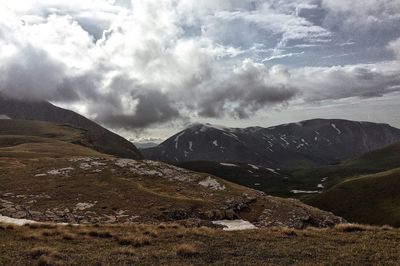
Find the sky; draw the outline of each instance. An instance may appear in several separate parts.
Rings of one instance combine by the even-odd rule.
[[[134,141],[161,141],[192,123],[212,123],[232,127],[267,126],[315,118],[339,118],[387,123],[400,128],[400,0],[170,0],[63,0],[1,0],[0,8],[0,93],[12,97],[27,100],[45,100],[77,112]]]

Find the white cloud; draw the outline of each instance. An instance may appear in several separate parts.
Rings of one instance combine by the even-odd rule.
[[[29,1],[16,0],[0,2],[0,90],[13,96],[45,99],[60,102],[67,106],[77,106],[89,116],[115,128],[129,129],[195,117],[228,117],[245,118],[276,106],[283,107],[294,101],[320,101],[353,97],[378,97],[395,90],[400,83],[398,78],[400,67],[397,61],[385,63],[359,64],[329,67],[299,67],[267,66],[259,62],[275,63],[282,59],[299,61],[310,53],[321,48],[320,43],[330,44],[342,33],[331,26],[336,25],[353,30],[357,22],[361,21],[370,26],[377,24],[386,29],[390,28],[400,12],[398,1],[385,0],[383,5],[378,1],[337,1],[323,0],[319,6],[318,1],[309,0],[295,1],[214,0],[196,1],[159,0],[111,1],[102,0],[80,1],[43,0]],[[332,45],[336,47],[357,49],[358,41],[343,35],[343,40]],[[399,40],[389,43],[390,49],[399,55]],[[336,57],[346,53],[328,50],[326,56]]]

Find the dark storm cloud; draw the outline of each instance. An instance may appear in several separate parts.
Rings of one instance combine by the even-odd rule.
[[[59,87],[65,77],[65,65],[52,58],[44,51],[35,48],[30,45],[22,45],[18,47],[17,52],[3,59],[0,66],[0,91],[4,94],[15,98],[41,100],[39,99],[52,100],[58,100],[69,101],[78,99],[76,92],[71,88]]]
[[[166,122],[181,117],[180,113],[168,95],[150,87],[144,87],[137,82],[124,76],[116,76],[109,86],[111,91],[96,96],[98,99],[92,103],[90,108],[92,112],[96,114],[96,120],[109,126],[115,128],[128,129],[138,129],[145,128],[153,124]],[[88,99],[94,99],[92,97]]]
[[[242,119],[247,118],[251,115],[260,110],[266,110],[270,107],[275,105],[284,104],[295,97],[299,90],[285,83],[289,76],[288,72],[284,68],[267,69],[264,65],[255,63],[250,60],[245,60],[240,67],[235,68],[231,75],[225,80],[213,81],[214,84],[211,84],[212,89],[200,94],[199,97],[201,97],[197,106],[199,115],[206,117],[213,117],[215,118],[227,116],[231,116]]]
[[[111,1],[95,0],[90,2],[53,0],[39,0],[33,4],[28,2],[22,7],[12,1],[3,1],[0,6],[0,26],[0,91],[14,97],[49,100],[69,106],[80,105],[83,113],[110,127],[117,129],[141,129],[173,121],[200,117],[225,119],[230,117],[245,119],[274,107],[289,106],[293,102],[311,103],[352,98],[373,98],[387,95],[400,89],[400,2],[391,0],[374,1],[316,0],[269,0],[265,1],[243,0],[184,1],[166,0],[161,3],[157,0],[133,1],[123,0]]]

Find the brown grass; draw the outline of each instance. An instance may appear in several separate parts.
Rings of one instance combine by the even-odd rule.
[[[141,247],[152,244],[151,243],[151,241],[149,237],[143,236],[139,236],[133,235],[135,236],[125,236],[118,238],[118,242],[120,245],[127,246]]]
[[[65,240],[70,241],[76,239],[76,235],[71,233],[66,233],[62,234],[62,239]]]
[[[37,266],[60,266],[65,265],[64,262],[61,261],[51,256],[43,255],[38,260]]]
[[[105,238],[111,238],[114,236],[110,233],[112,232],[106,231],[101,231],[93,230],[88,232],[88,235],[92,237]]]
[[[182,265],[185,259],[196,265],[208,265],[212,264],[225,265],[289,265],[338,265],[344,261],[350,265],[397,265],[400,257],[398,246],[400,239],[400,230],[387,227],[366,227],[371,230],[359,231],[355,233],[347,233],[349,225],[328,229],[317,229],[295,230],[284,228],[261,229],[253,231],[226,232],[219,229],[203,228],[186,228],[182,227],[175,229],[167,226],[161,232],[157,225],[96,226],[57,227],[53,229],[32,229],[27,226],[17,227],[13,230],[0,230],[0,265],[37,265],[39,261],[43,265],[93,265],[97,262],[102,265],[131,265],[137,263],[145,265]],[[108,238],[91,237],[87,234],[92,231],[97,232],[109,232],[114,237]],[[51,233],[47,236],[43,236],[42,231],[53,231],[61,232],[61,236]],[[32,234],[37,235],[39,239],[29,239],[25,240],[21,237]],[[144,233],[153,231],[159,234],[155,239]],[[64,235],[73,237],[73,241],[64,240]],[[293,231],[296,235],[290,236]]]
[[[176,254],[180,257],[187,258],[191,258],[196,256],[200,254],[199,253],[197,249],[193,245],[187,244],[181,244],[183,245],[179,245],[176,250]]]
[[[131,256],[135,256],[137,254],[135,249],[131,248],[127,247],[129,248],[122,248],[121,247],[113,249],[112,254],[117,255]]]
[[[356,224],[339,224],[334,227],[337,231],[341,232],[345,232],[349,233],[354,232],[361,232],[371,230],[374,228],[372,226]]]

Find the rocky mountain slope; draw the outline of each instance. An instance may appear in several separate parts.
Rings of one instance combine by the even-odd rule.
[[[201,174],[159,162],[116,158],[96,151],[82,145],[76,144],[76,138],[80,138],[86,132],[67,126],[42,122],[26,121],[4,120],[0,132],[0,216],[46,222],[75,223],[79,224],[112,223],[116,224],[137,222],[150,223],[159,223],[165,221],[178,221],[194,224],[210,224],[216,220],[224,220],[243,219],[259,227],[282,226],[301,228],[309,226],[324,227],[343,222],[344,220],[330,213],[313,208],[295,200],[270,197],[261,192],[237,185],[208,174]]]
[[[301,122],[266,128],[256,127],[242,129],[238,128],[227,128],[214,126],[207,124],[199,124],[191,126],[168,139],[156,147],[142,150],[145,158],[155,160],[178,163],[190,161],[203,161],[232,162],[259,165],[269,167],[298,168],[304,166],[309,166],[335,164],[339,162],[388,145],[400,139],[400,130],[385,124],[339,120],[316,119]]]
[[[60,108],[44,101],[25,101],[7,98],[0,95],[0,117],[13,119],[26,120],[36,120],[68,124],[87,130],[86,134],[91,143],[93,148],[100,152],[126,158],[137,159],[141,159],[142,155],[136,147],[132,143],[118,135],[106,129],[92,121],[72,111]]]

